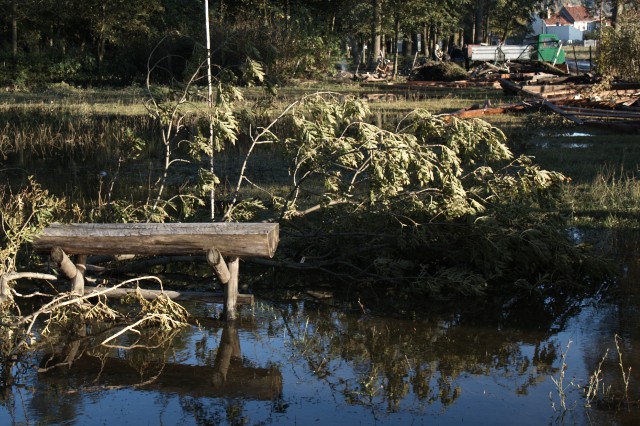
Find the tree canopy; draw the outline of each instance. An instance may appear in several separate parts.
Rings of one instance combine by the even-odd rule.
[[[393,54],[398,41],[404,40],[405,54],[411,55],[419,49],[427,56],[436,43],[445,48],[453,44],[486,42],[524,33],[531,19],[553,2],[549,0],[526,1],[522,0],[369,0],[313,0],[302,2],[287,0],[211,0],[209,6],[215,60],[222,66],[234,65],[240,55],[248,54],[264,63],[268,74],[277,79],[318,75],[325,72],[344,54],[369,65],[381,55]],[[181,61],[193,55],[204,42],[204,2],[197,0],[112,0],[99,2],[95,0],[0,0],[0,5],[6,13],[0,15],[0,55],[3,60],[0,69],[0,83],[21,85],[27,77],[37,81],[119,82],[126,84],[145,74],[147,55],[160,40],[172,35],[175,41],[165,53],[176,60],[171,64],[179,73]],[[626,2],[616,1],[614,10],[623,10]]]

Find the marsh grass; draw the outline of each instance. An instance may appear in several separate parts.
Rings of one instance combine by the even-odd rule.
[[[559,171],[570,178],[570,182],[564,185],[561,211],[569,216],[574,226],[607,228],[626,227],[639,228],[638,215],[640,208],[640,147],[637,143],[637,135],[610,133],[604,130],[568,125],[544,114],[540,113],[527,117],[523,123],[514,123],[510,137],[514,151],[534,157],[536,162],[546,169]],[[533,133],[529,130],[529,134],[522,125],[528,123],[529,129],[535,128]]]
[[[631,395],[629,387],[631,378],[631,367],[626,365],[623,359],[622,338],[616,334],[614,340],[616,351],[614,355],[617,365],[612,365],[613,369],[618,369],[620,374],[618,380],[611,379],[611,383],[606,383],[603,364],[604,365],[609,357],[609,350],[608,348],[591,375],[590,374],[588,385],[584,387],[585,407],[596,406],[602,408],[613,409],[617,410],[634,405],[638,405],[639,401],[635,399],[636,395]]]
[[[148,94],[141,88],[109,89],[96,88],[80,89],[63,83],[49,86],[38,92],[0,92],[0,154],[7,162],[24,170],[24,177],[30,173],[56,175],[57,193],[72,192],[76,200],[89,199],[112,188],[115,196],[124,192],[128,199],[147,196],[159,171],[154,165],[161,150],[158,124],[149,117],[143,105]],[[637,226],[634,216],[640,206],[640,187],[637,182],[640,159],[640,145],[633,142],[637,135],[618,135],[578,128],[553,115],[541,111],[485,117],[488,122],[504,131],[514,152],[533,156],[543,168],[560,171],[571,178],[572,182],[565,186],[565,210],[571,214],[575,225],[614,226],[620,223]],[[455,89],[447,88],[409,88],[401,86],[310,83],[304,86],[281,88],[276,98],[269,98],[261,88],[244,88],[244,102],[237,107],[256,111],[257,104],[270,103],[277,111],[302,95],[314,91],[331,91],[340,96],[353,96],[366,99],[368,94],[382,93],[393,95],[369,102],[372,123],[385,128],[393,128],[399,119],[411,109],[424,109],[436,114],[454,111],[475,104],[506,104],[516,102],[519,98],[505,95],[501,90],[488,87]],[[276,148],[263,147],[250,158],[249,170],[252,183],[244,194],[251,199],[274,191],[287,192],[288,170]],[[219,188],[221,204],[236,180],[239,166],[248,147],[248,137],[242,135],[237,143],[216,154],[215,167],[221,181]],[[195,170],[202,164],[193,164],[179,169],[173,182],[177,192],[182,186],[195,184]],[[139,160],[131,160],[127,147],[132,138],[144,139],[145,147]],[[278,134],[286,134],[288,129],[278,129]],[[8,166],[1,173],[10,174]],[[584,136],[571,136],[584,131]],[[188,132],[197,132],[192,125]]]
[[[559,407],[562,412],[572,409],[578,404],[578,400],[573,401],[568,405],[568,395],[571,390],[579,390],[584,405],[587,409],[596,406],[601,408],[618,410],[633,405],[637,405],[638,401],[633,399],[634,395],[630,394],[631,367],[626,366],[623,359],[622,338],[616,334],[614,340],[616,351],[614,355],[615,361],[611,360],[609,347],[605,352],[589,377],[585,385],[580,385],[578,379],[574,378],[567,384],[566,372],[569,368],[567,357],[572,341],[568,341],[565,351],[561,353],[560,365],[557,375],[550,377],[555,387],[556,393],[559,399]],[[610,373],[614,370],[619,370],[619,376],[616,381],[615,375],[609,377],[609,383],[605,379],[605,370]],[[552,391],[549,396],[553,410],[557,412],[556,402]]]

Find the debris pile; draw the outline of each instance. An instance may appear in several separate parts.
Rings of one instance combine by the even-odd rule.
[[[465,69],[453,62],[434,62],[430,61],[423,65],[412,69],[412,70],[408,78],[409,81],[458,81],[467,79],[468,75]]]
[[[640,83],[632,83],[618,82],[605,86],[600,79],[589,74],[585,74],[581,76],[551,77],[523,80],[519,80],[515,78],[502,78],[498,80],[505,91],[520,93],[546,107],[552,111],[577,124],[611,128],[615,128],[622,131],[640,132]]]

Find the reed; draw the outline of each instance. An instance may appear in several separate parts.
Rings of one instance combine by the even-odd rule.
[[[627,408],[632,405],[637,405],[639,401],[632,399],[632,395],[630,395],[629,388],[631,377],[631,367],[627,367],[623,360],[622,339],[617,333],[614,337],[614,342],[616,349],[614,356],[617,362],[615,368],[619,368],[620,376],[620,381],[618,387],[611,384],[606,384],[604,378],[603,365],[608,360],[610,352],[608,348],[589,378],[589,383],[584,388],[585,406],[588,407],[595,405],[599,407],[613,409],[617,410]]]

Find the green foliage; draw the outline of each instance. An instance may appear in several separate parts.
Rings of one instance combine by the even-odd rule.
[[[36,236],[63,211],[65,206],[63,201],[49,195],[34,179],[30,178],[25,186],[15,193],[8,186],[0,186],[0,219],[2,227],[0,238],[0,275],[15,271],[18,267],[17,258],[20,250],[25,243],[29,243]]]
[[[543,297],[581,288],[581,280],[596,270],[588,270],[585,255],[563,233],[560,218],[542,212],[557,201],[565,177],[560,173],[541,169],[527,157],[514,158],[501,131],[481,120],[460,120],[431,115],[426,111],[414,111],[401,120],[396,130],[386,130],[365,122],[368,109],[356,100],[347,98],[337,102],[326,96],[307,97],[295,105],[283,119],[292,134],[279,138],[291,158],[292,184],[283,211],[283,232],[282,253],[305,257],[305,264],[365,284],[380,286],[406,303],[414,296],[426,297],[479,296],[504,294]],[[287,233],[288,225],[296,232]]]
[[[620,79],[630,81],[640,81],[640,13],[636,11],[628,11],[625,15],[620,17],[615,27],[606,27],[602,30],[597,52],[598,52],[597,64],[599,73],[610,79]]]

